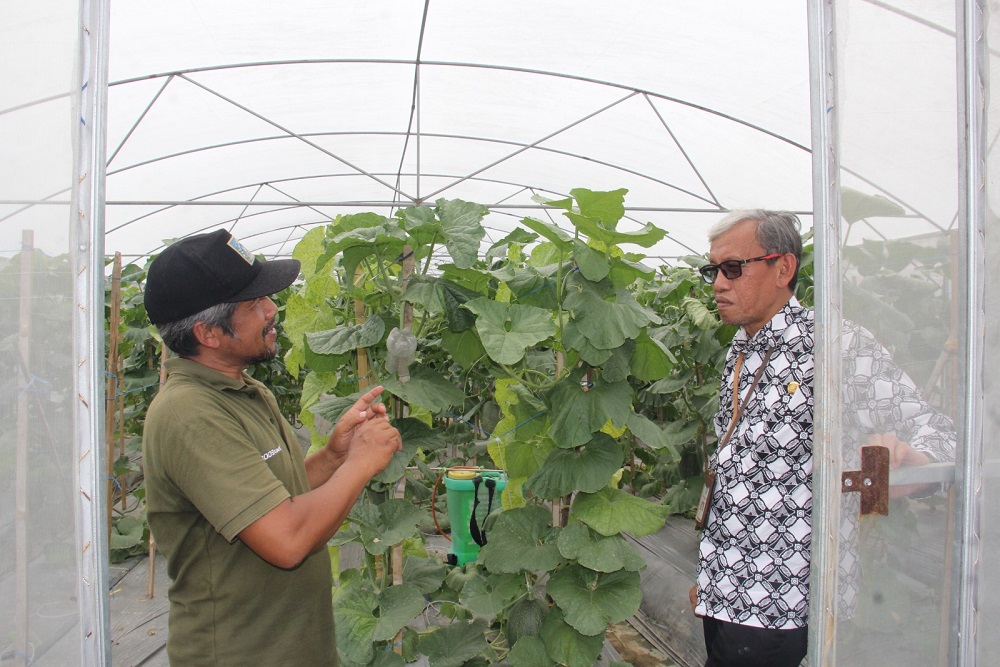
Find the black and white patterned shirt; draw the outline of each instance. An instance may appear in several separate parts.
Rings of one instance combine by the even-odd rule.
[[[770,348],[774,348],[767,365],[748,399],[728,443],[709,460],[717,475],[710,513],[700,544],[697,613],[736,623],[772,629],[789,629],[807,625],[812,502],[814,350],[814,320],[812,311],[802,307],[794,297],[751,339],[742,328],[735,336],[728,356],[720,392],[720,409],[714,424],[720,440],[729,428],[733,403],[733,376],[740,351],[744,353],[739,385],[741,397],[745,395]],[[953,458],[955,432],[949,420],[926,404],[913,382],[893,362],[888,352],[865,330],[854,323],[844,323],[844,428],[845,466],[871,433],[892,433],[937,461]],[[849,548],[842,549],[841,596],[851,597],[857,581],[857,559],[851,557]],[[857,510],[846,512],[842,536],[847,543],[856,544]],[[845,494],[854,503],[858,494]]]
[[[813,382],[813,314],[793,299],[750,339],[742,328],[737,332],[728,355],[720,393],[720,409],[714,424],[720,440],[729,428],[733,403],[733,375],[739,352],[745,352],[739,382],[741,398],[745,395],[770,348],[774,348],[768,364],[748,399],[727,445],[716,452],[710,462],[717,474],[710,512],[700,543],[698,613],[726,621],[765,628],[791,628],[804,626],[807,618],[812,496]]]

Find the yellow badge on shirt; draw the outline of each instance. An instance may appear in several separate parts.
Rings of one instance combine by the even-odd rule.
[[[789,394],[794,394],[798,390],[799,386],[798,382],[792,381],[787,386],[787,390]]]

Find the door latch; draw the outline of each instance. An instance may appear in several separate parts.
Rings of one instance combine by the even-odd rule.
[[[888,515],[889,485],[889,473],[890,457],[888,448],[881,446],[863,446],[861,450],[861,471],[842,471],[842,493],[859,492],[861,502],[860,515],[873,514]]]

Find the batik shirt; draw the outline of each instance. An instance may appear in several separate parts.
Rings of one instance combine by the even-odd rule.
[[[710,511],[700,544],[698,613],[726,621],[759,627],[784,629],[804,626],[807,621],[812,498],[813,384],[813,314],[793,299],[750,339],[743,328],[736,335],[728,355],[720,393],[720,409],[714,424],[720,440],[729,428],[733,412],[733,377],[738,356],[744,354],[739,383],[741,400],[746,395],[769,350],[773,349],[767,364],[741,412],[727,445],[718,449],[709,463],[717,473]]]
[[[718,472],[711,510],[700,544],[698,613],[736,623],[774,629],[801,627],[807,625],[812,498],[811,488],[813,421],[813,314],[793,299],[751,339],[742,328],[736,335],[727,358],[715,427],[720,439],[728,429],[733,407],[733,376],[740,351],[746,355],[740,373],[740,394],[745,395],[769,348],[775,348],[757,386],[752,391],[729,442],[709,462]],[[955,435],[951,421],[928,405],[911,379],[894,362],[888,353],[865,328],[845,321],[843,332],[843,405],[842,436],[844,469],[857,468],[859,447],[867,443],[869,435],[891,433],[937,462],[954,459]],[[857,592],[858,562],[856,556],[859,495],[843,494],[839,599],[842,613],[850,615]]]
[[[956,435],[952,421],[927,403],[913,381],[893,360],[890,354],[868,330],[848,320],[844,325],[842,338],[843,378],[841,434],[842,438],[842,466],[844,470],[860,469],[860,447],[867,444],[871,435],[891,433],[937,462],[954,461]],[[838,580],[838,603],[842,619],[853,616],[857,602],[860,577],[860,562],[858,558],[860,502],[860,493],[841,494],[840,554]]]

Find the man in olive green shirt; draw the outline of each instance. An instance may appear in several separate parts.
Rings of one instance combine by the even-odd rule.
[[[225,231],[184,238],[166,249],[150,266],[145,295],[146,311],[167,345],[178,357],[166,361],[167,382],[149,408],[142,443],[150,528],[167,560],[171,580],[168,655],[174,665],[335,665],[337,661],[333,622],[330,561],[324,548],[371,478],[383,470],[401,445],[399,433],[389,424],[383,404],[376,403],[381,387],[364,394],[338,422],[326,446],[306,459],[290,425],[280,414],[272,392],[244,372],[247,367],[276,355],[276,306],[267,296],[286,288],[298,276],[298,260],[257,261]]]

